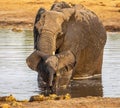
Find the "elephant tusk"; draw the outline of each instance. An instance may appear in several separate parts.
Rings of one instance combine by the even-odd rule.
[[[55,55],[55,51],[53,51],[52,55]]]

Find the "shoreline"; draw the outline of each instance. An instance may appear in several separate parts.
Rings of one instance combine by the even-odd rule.
[[[4,22],[0,21],[0,29],[4,29],[2,28],[7,29],[14,29],[18,30],[16,29],[21,30],[33,30],[33,26],[34,26],[32,22],[26,22],[22,21],[22,22],[17,21],[19,22],[15,22],[9,21],[11,22],[7,21],[2,21]],[[108,25],[110,24],[106,25],[108,24],[104,25],[105,28],[107,32],[120,32],[120,26],[116,25]]]
[[[20,29],[18,28],[25,30],[23,29],[27,29],[32,30],[33,28],[34,20],[37,12],[40,7],[44,7],[47,10],[49,10],[51,6],[54,2],[55,0],[50,0],[52,1],[47,0],[41,1],[43,0],[33,0],[35,1],[29,0],[21,0],[19,1],[15,0],[11,2],[10,0],[3,0],[5,1],[0,1],[1,6],[0,9],[0,28],[7,28],[11,29],[13,28]],[[63,0],[70,4],[81,4],[85,6],[87,8],[91,10],[95,13],[96,13],[99,18],[102,22],[106,30],[106,31],[115,32],[119,32],[120,30],[120,1],[118,0],[105,0],[107,1],[101,0],[73,0]],[[63,1],[61,0],[56,0],[58,1]]]
[[[47,107],[52,108],[73,108],[74,105],[74,108],[119,108],[120,106],[120,98],[116,98],[102,97],[97,97],[89,96],[87,97],[73,98],[69,98],[57,100],[51,99],[46,100],[42,100],[42,97],[41,100],[37,101],[33,101],[31,102],[27,100],[19,101],[14,100],[14,98],[10,98],[13,100],[4,101],[0,101],[0,108],[49,108]]]

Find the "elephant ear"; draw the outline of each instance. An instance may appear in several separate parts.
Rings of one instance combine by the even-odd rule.
[[[75,8],[64,8],[66,9],[62,9],[61,11],[63,14],[65,20],[68,21],[69,21],[69,20],[75,13]]]
[[[40,34],[36,26],[37,23],[37,26],[40,26],[38,22],[41,18],[41,16],[46,10],[44,8],[40,8],[37,13],[35,19],[33,31],[34,35],[34,49],[37,49],[37,45],[38,39],[40,35],[38,34]]]
[[[41,58],[37,52],[35,51],[29,55],[26,60],[26,62],[29,68],[35,71],[37,71],[37,67],[39,62],[40,62]]]
[[[28,56],[26,60],[26,62],[29,68],[35,71],[37,71],[37,68],[39,63],[42,57],[43,60],[46,60],[48,57],[48,55],[40,51],[36,50]]]

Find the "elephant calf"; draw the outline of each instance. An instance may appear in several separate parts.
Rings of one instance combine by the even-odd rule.
[[[57,3],[52,6],[51,10],[48,11],[44,9],[40,9],[38,12],[34,26],[34,43],[36,51],[30,55],[27,59],[27,63],[30,68],[36,71],[38,71],[38,82],[40,82],[45,87],[49,87],[54,86],[52,87],[58,88],[62,86],[66,87],[72,75],[73,80],[82,77],[88,77],[97,74],[101,74],[102,64],[104,46],[106,42],[106,32],[101,22],[97,16],[96,15],[96,14],[91,11],[80,5],[70,6],[67,3],[63,2],[59,2],[61,3]],[[62,71],[65,70],[65,72],[61,73],[59,72]]]
[[[27,59],[27,63],[29,67],[33,70],[37,70],[36,71],[40,72],[38,77],[38,81],[39,87],[43,89],[43,93],[45,89],[46,90],[51,90],[54,88],[54,91],[57,91],[57,89],[62,89],[66,88],[69,83],[70,80],[72,75],[73,70],[75,63],[75,57],[71,51],[65,51],[55,55],[50,56],[40,51],[37,50],[33,52]],[[32,61],[32,65],[31,67],[31,63]]]

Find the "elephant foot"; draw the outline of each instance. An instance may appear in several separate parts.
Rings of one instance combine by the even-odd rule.
[[[40,90],[40,94],[43,94],[45,96],[49,96],[49,95],[54,93],[53,88],[49,86],[49,87],[44,88],[41,92]]]

